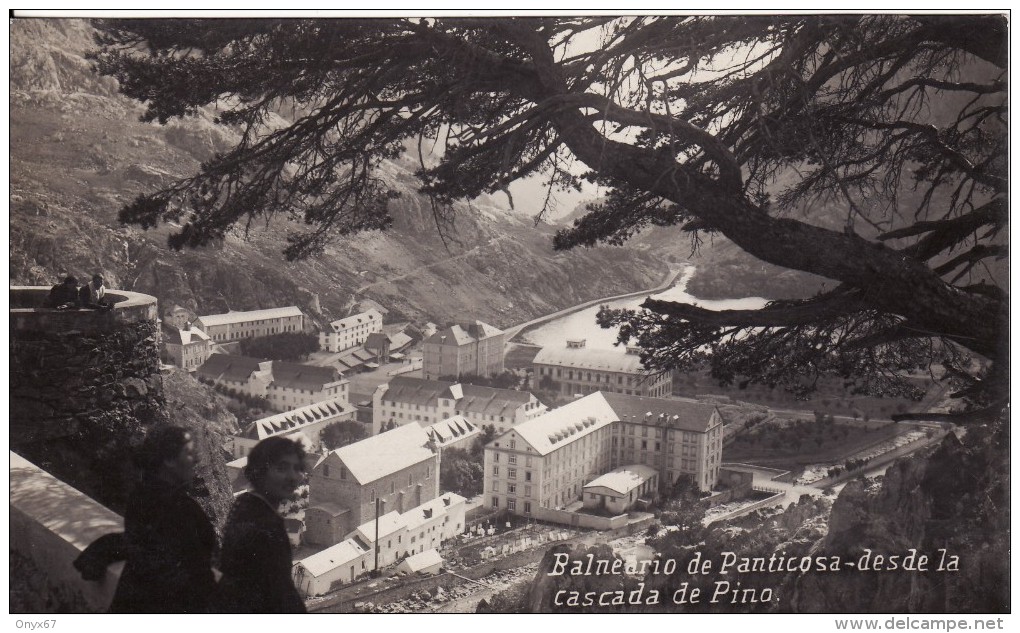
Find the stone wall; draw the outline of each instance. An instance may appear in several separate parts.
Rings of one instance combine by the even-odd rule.
[[[159,369],[155,297],[118,290],[107,294],[117,303],[111,311],[82,310],[58,311],[41,308],[49,288],[33,287],[10,287],[10,447],[44,469],[112,508],[120,508],[126,496],[132,447],[138,443],[148,427],[167,421]]]

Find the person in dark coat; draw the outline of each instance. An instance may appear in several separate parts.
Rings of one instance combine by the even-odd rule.
[[[80,306],[79,299],[79,294],[76,277],[72,276],[67,276],[62,283],[54,285],[50,290],[45,304],[47,308],[63,310],[77,308]]]
[[[263,440],[251,450],[244,472],[253,489],[241,494],[234,503],[225,528],[220,560],[220,578],[217,611],[227,613],[304,613],[306,609],[292,579],[292,552],[284,521],[278,512],[280,504],[293,496],[294,491],[304,480],[304,452],[300,445],[286,438],[275,437]]]
[[[124,517],[125,528],[122,546],[126,560],[110,609],[114,613],[207,613],[216,585],[211,563],[216,547],[216,534],[206,513],[186,492],[194,477],[196,460],[193,440],[187,431],[178,427],[160,427],[150,432],[143,444],[139,461],[142,471],[141,480],[129,497]]]

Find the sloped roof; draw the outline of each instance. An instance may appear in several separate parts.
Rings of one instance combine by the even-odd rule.
[[[477,320],[471,323],[455,324],[436,332],[426,339],[426,343],[443,345],[458,346],[463,345],[504,333],[497,328]]]
[[[452,443],[459,442],[467,438],[474,437],[481,433],[481,429],[461,415],[455,415],[428,426],[424,427],[427,436],[441,448]]]
[[[455,383],[402,376],[396,376],[389,381],[387,390],[383,397],[383,401],[432,406],[437,406],[440,395],[449,390]]]
[[[457,401],[457,409],[489,415],[500,415],[513,416],[517,409],[531,401],[532,394],[528,392],[466,384],[462,385],[463,397]]]
[[[358,313],[333,321],[330,325],[337,331],[354,327],[377,320],[381,322],[383,316],[376,309],[371,308],[363,312]]]
[[[405,568],[412,573],[443,565],[443,559],[436,549],[430,549],[410,556],[401,562],[400,566]]]
[[[605,399],[621,421],[649,424],[671,428],[699,432],[707,431],[713,415],[717,410],[716,405],[704,403],[689,399],[667,399],[638,396],[615,393],[603,393]]]
[[[379,517],[379,525],[378,534],[379,538],[383,538],[405,527],[405,521],[402,514],[394,510],[387,513]],[[371,543],[375,541],[376,535],[375,518],[357,527],[354,532],[367,543]]]
[[[390,347],[395,350],[405,347],[413,341],[412,337],[402,331],[389,335]]]
[[[426,446],[429,439],[423,428],[413,422],[332,451],[343,463],[357,482],[363,485],[434,457],[433,451]]]
[[[334,398],[255,420],[244,429],[243,436],[249,439],[260,440],[273,436],[284,436],[322,421],[353,413],[355,409],[341,398]]]
[[[276,308],[248,311],[235,311],[222,314],[205,315],[197,317],[205,327],[231,324],[270,319],[303,316],[303,314],[299,308],[295,306]]]
[[[600,391],[596,392],[526,421],[501,435],[495,441],[503,442],[511,433],[515,433],[528,443],[539,455],[545,455],[614,422],[618,418]]]
[[[169,327],[164,327],[163,334],[164,340],[168,343],[172,344],[185,345],[193,343],[198,343],[211,340],[202,330],[195,327],[191,327],[185,330]]]
[[[352,539],[348,539],[297,562],[311,573],[313,577],[318,577],[350,562],[364,554],[368,551],[362,548]]]
[[[643,374],[648,373],[642,366],[639,356],[621,351],[586,348],[543,347],[532,361],[534,365],[550,365],[568,368],[617,372],[635,374]]]
[[[583,486],[585,490],[595,487],[604,487],[624,495],[639,487],[646,481],[656,475],[657,470],[647,465],[636,464],[619,467],[596,478]]]
[[[295,389],[307,389],[314,392],[323,389],[324,385],[342,380],[342,376],[335,367],[321,367],[281,361],[274,361],[272,367],[273,385],[280,388]]]
[[[259,364],[266,361],[260,359],[228,354],[213,354],[196,370],[196,374],[216,380],[225,380],[237,382],[246,382],[253,372],[259,371]]]
[[[449,507],[467,501],[464,497],[452,492],[447,492],[408,511],[403,514],[404,525],[410,533],[432,520],[445,516]]]
[[[388,345],[391,339],[381,332],[373,332],[369,334],[364,343],[365,349],[381,349],[384,345]]]

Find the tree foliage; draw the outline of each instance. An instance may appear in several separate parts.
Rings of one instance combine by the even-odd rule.
[[[362,424],[348,420],[346,421],[336,422],[326,425],[320,432],[321,443],[329,450],[333,450],[360,441],[368,436]]]
[[[579,187],[583,178],[607,188],[607,197],[554,240],[557,249],[621,242],[648,225],[676,227],[695,249],[706,234],[721,234],[761,261],[830,278],[830,288],[805,300],[773,302],[760,310],[711,311],[692,305],[648,299],[642,312],[603,312],[600,321],[639,341],[645,366],[660,370],[708,364],[722,382],[753,381],[807,390],[822,371],[860,379],[862,390],[907,393],[903,372],[940,365],[972,405],[998,409],[1006,398],[1008,298],[996,261],[1007,256],[1006,23],[1002,16],[788,15],[739,17],[402,18],[359,20],[104,21],[100,49],[92,55],[100,72],[118,78],[123,92],[148,104],[144,119],[165,122],[215,104],[219,122],[242,131],[237,147],[204,163],[198,173],[137,199],[121,211],[122,220],[148,226],[173,219],[184,227],[169,239],[173,247],[209,244],[235,226],[279,214],[295,215],[310,228],[290,238],[289,257],[313,254],[334,236],[390,225],[386,202],[398,194],[374,170],[382,162],[408,152],[420,158],[421,190],[430,196],[440,228],[454,201],[505,189],[511,181],[543,173],[550,189]],[[285,105],[299,114],[284,125],[272,114]]]
[[[448,448],[443,451],[440,467],[440,483],[442,491],[451,491],[468,498],[474,497],[482,492],[484,471],[481,456],[472,451],[456,448]]]
[[[242,339],[240,343],[242,354],[253,357],[285,361],[300,360],[319,349],[317,337],[312,334],[296,332],[285,332],[261,337]]]

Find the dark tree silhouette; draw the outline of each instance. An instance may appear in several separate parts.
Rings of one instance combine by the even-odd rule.
[[[557,249],[621,242],[646,225],[676,226],[695,249],[705,233],[720,234],[760,260],[831,279],[828,290],[806,300],[773,302],[761,310],[710,311],[694,305],[648,300],[642,313],[603,312],[601,322],[637,339],[650,369],[688,368],[710,360],[713,375],[724,382],[756,381],[805,391],[822,371],[860,377],[862,390],[912,394],[902,372],[938,364],[972,406],[998,412],[1008,397],[1008,299],[996,261],[1007,256],[1006,23],[1002,16],[795,16],[599,18],[595,17],[326,20],[100,21],[102,48],[92,55],[100,72],[118,78],[123,92],[148,104],[144,119],[165,122],[215,103],[220,122],[243,131],[237,147],[204,163],[198,173],[138,199],[122,210],[121,220],[147,226],[174,219],[184,225],[169,241],[177,248],[217,241],[234,225],[283,213],[299,216],[311,229],[291,237],[290,258],[315,252],[333,236],[390,225],[386,202],[397,194],[372,169],[408,151],[421,157],[421,189],[430,196],[440,230],[455,200],[503,190],[514,180],[544,172],[551,190],[579,186],[583,177],[607,187],[608,197],[555,239]],[[267,120],[282,105],[299,112],[289,126]]]

